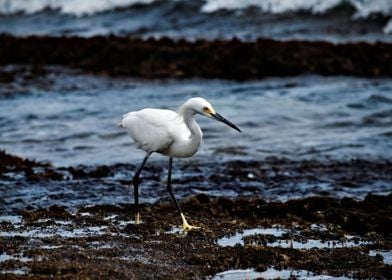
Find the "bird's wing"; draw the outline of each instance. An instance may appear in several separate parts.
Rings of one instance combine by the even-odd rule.
[[[138,147],[143,150],[149,152],[159,152],[169,147],[174,140],[171,133],[170,124],[178,115],[174,112],[169,110],[147,109],[128,113],[124,115],[121,124],[122,127],[126,129],[129,134],[133,139]]]

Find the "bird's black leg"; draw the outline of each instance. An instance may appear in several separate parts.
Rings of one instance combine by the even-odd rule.
[[[173,162],[173,158],[171,157],[170,156],[169,161],[168,177],[167,182],[167,189],[171,196],[181,216],[183,222],[183,226],[182,226],[184,230],[188,230],[198,228],[200,227],[197,227],[189,225],[183,213],[179,204],[174,195],[172,191],[171,182],[172,166]]]
[[[167,183],[167,189],[171,196],[180,214],[182,214],[182,212],[181,208],[174,195],[172,191],[171,182],[172,167],[173,159],[171,156],[169,159],[169,162],[168,176]]]
[[[135,210],[135,224],[139,224],[140,223],[139,204],[138,194],[139,184],[139,177],[142,170],[147,161],[147,160],[151,154],[152,153],[147,153],[142,162],[140,166],[135,173],[133,178],[132,183],[134,187],[134,192]]]

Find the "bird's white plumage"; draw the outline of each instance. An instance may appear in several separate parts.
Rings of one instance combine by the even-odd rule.
[[[147,108],[142,110],[128,113],[124,115],[121,124],[136,143],[137,147],[147,152],[156,152],[166,154],[170,151],[170,146],[174,143],[181,143],[188,142],[191,136],[191,132],[186,125],[182,116],[174,111],[168,110]]]
[[[225,123],[235,129],[240,131],[237,127],[215,112],[210,103],[203,98],[198,97],[189,99],[179,108],[178,112],[169,110],[148,108],[138,111],[130,112],[124,115],[120,125],[126,129],[128,133],[136,143],[137,147],[149,153],[156,152],[172,157],[189,157],[196,153],[202,141],[202,132],[195,120],[195,115],[200,114],[210,118],[214,118]]]

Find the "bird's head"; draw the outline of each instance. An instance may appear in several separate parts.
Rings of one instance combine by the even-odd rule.
[[[195,97],[197,98],[192,98],[187,101],[186,103],[190,102],[189,103],[190,107],[197,113],[205,116],[219,121],[224,123],[234,129],[240,132],[242,131],[235,125],[226,119],[216,112],[212,105],[206,100],[205,99],[200,97]]]

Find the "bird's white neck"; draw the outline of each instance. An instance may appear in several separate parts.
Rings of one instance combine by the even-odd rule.
[[[185,104],[179,108],[179,115],[181,115],[184,121],[191,133],[190,141],[192,146],[195,146],[196,150],[199,147],[202,140],[202,132],[200,128],[195,119],[195,117],[196,111],[192,108],[189,107]]]

